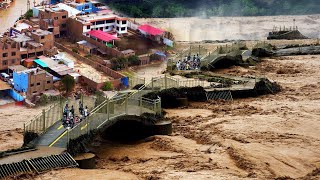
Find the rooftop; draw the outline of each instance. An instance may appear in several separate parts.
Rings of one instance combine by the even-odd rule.
[[[15,72],[19,72],[22,71],[27,70],[27,68],[21,65],[12,65],[14,66],[10,66],[7,68]]]
[[[11,38],[16,42],[25,42],[30,41],[33,39],[24,34],[16,34],[16,35]]]
[[[138,29],[143,31],[149,34],[154,35],[154,36],[163,34],[164,31],[158,28],[156,28],[152,26],[145,24],[140,26],[139,25]]]
[[[108,42],[112,41],[113,40],[118,40],[120,39],[116,37],[100,30],[92,30],[86,33],[88,34],[92,37],[94,37],[101,40]]]
[[[27,43],[32,46],[38,48],[38,47],[42,47],[43,45],[42,44],[32,40],[33,41],[28,41]]]
[[[119,19],[123,20],[127,20],[127,18],[119,17],[116,15],[106,11],[105,13],[101,12],[99,13],[86,15],[78,16],[77,15],[76,20],[84,24],[97,21],[102,20]]]
[[[47,35],[52,34],[51,32],[44,30],[39,29],[32,31],[32,34],[35,34],[39,36],[43,36]]]
[[[22,30],[31,28],[33,27],[28,24],[23,22],[19,22],[21,23],[17,23],[14,28],[16,30],[21,32]]]
[[[87,47],[90,49],[94,49],[98,47],[84,40],[83,40],[76,43]]]
[[[34,7],[41,11],[54,12],[62,12],[67,11],[69,16],[74,16],[81,13],[82,12],[74,8],[63,3],[58,3],[60,4],[57,4],[53,6],[49,7],[45,6],[42,6]]]

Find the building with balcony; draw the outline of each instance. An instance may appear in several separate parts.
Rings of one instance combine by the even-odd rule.
[[[69,18],[67,23],[68,29],[68,35],[72,37],[73,39],[78,40],[82,40],[82,35],[89,32],[93,30],[98,30],[112,34],[117,34],[117,36],[122,36],[127,34],[128,23],[128,19],[123,17],[120,17],[109,12],[103,11],[102,12],[95,14],[84,15],[71,18]]]

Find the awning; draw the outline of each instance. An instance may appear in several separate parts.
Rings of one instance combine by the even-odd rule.
[[[100,30],[92,30],[87,33],[88,34],[91,36],[104,41],[107,42],[109,42],[113,40],[118,40],[120,39],[116,37]]]
[[[23,60],[28,63],[33,62],[35,60],[31,58]]]
[[[40,66],[44,68],[48,67],[47,64],[39,59],[37,59],[33,61],[38,64]]]
[[[140,26],[139,25],[138,29],[147,33],[148,34],[156,36],[157,35],[161,35],[165,32],[162,30],[146,24]]]

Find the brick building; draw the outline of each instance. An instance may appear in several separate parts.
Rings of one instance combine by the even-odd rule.
[[[8,67],[12,65],[16,65],[20,64],[20,48],[19,43],[16,42],[11,39],[11,38],[4,37],[0,39],[0,71],[8,69]]]
[[[54,46],[54,37],[52,32],[51,34],[51,32],[39,29],[38,29],[31,31],[31,35],[32,39],[37,42],[43,44],[44,49],[47,50],[52,49]]]
[[[55,37],[59,37],[62,35],[66,34],[67,28],[68,11],[58,8],[42,8],[44,9],[39,8],[39,16],[40,22],[39,20],[40,27],[41,29],[46,30],[50,32],[52,32]]]
[[[53,76],[45,71],[39,68],[32,68],[34,69],[29,69],[21,71],[17,71],[13,72],[13,75],[14,89],[18,91],[19,92],[25,92],[27,96],[27,98],[31,98],[33,95],[38,94],[51,89],[53,88]]]

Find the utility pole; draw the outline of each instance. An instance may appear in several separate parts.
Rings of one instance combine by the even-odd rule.
[[[30,0],[27,0],[27,9],[29,12],[30,8]]]
[[[35,0],[33,1],[34,7],[36,7],[36,1]]]

